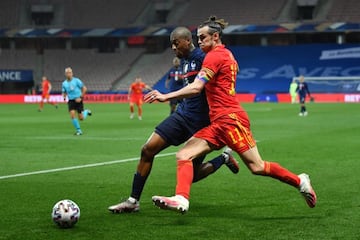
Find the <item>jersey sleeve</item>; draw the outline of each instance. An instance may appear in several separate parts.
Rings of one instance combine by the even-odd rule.
[[[80,79],[77,79],[77,84],[80,89],[83,88],[84,84],[83,83]]]
[[[212,52],[209,52],[205,57],[202,65],[202,69],[211,77],[216,74],[219,70],[221,66],[221,57],[219,53],[215,51]]]
[[[64,83],[62,83],[62,93],[66,93],[66,89]]]

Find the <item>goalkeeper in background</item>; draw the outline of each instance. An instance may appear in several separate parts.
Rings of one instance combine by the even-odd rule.
[[[293,79],[290,85],[289,89],[289,93],[291,97],[291,102],[292,104],[296,103],[297,91],[298,85],[295,80],[296,79]]]
[[[296,89],[299,95],[299,100],[301,107],[300,106],[300,111],[299,116],[307,116],[308,114],[305,104],[306,96],[307,95],[311,98],[310,92],[307,84],[304,80],[304,76],[300,75],[299,78],[299,83]]]

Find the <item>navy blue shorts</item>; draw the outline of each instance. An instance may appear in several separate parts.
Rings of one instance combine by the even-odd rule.
[[[306,99],[306,95],[302,96],[304,95],[299,95],[299,102],[302,104],[304,104]]]
[[[193,121],[176,112],[168,117],[155,128],[155,132],[159,135],[169,144],[174,146],[178,146],[186,141],[195,133],[199,130],[209,125],[209,121],[198,122],[200,121]]]

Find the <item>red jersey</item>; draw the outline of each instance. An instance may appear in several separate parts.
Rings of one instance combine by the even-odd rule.
[[[143,91],[143,90],[146,86],[146,84],[142,82],[136,82],[132,83],[130,87],[131,89],[131,94],[134,95],[142,95]]]
[[[47,80],[43,81],[42,82],[42,94],[48,94],[51,86],[50,82]]]
[[[209,107],[209,114],[211,122],[218,118],[227,114],[238,112],[243,112],[244,110],[240,105],[236,97],[236,93],[235,89],[236,83],[236,77],[238,70],[238,65],[233,55],[224,45],[220,45],[213,49],[207,53],[203,62],[202,67],[211,77],[205,86],[206,94]]]

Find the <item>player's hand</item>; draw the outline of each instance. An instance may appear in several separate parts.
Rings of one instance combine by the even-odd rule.
[[[155,90],[154,90],[150,92],[144,96],[144,101],[148,103],[151,103],[157,100],[158,101],[163,102],[167,100],[168,100],[165,95],[160,93],[159,91]]]
[[[78,103],[82,102],[82,98],[80,97],[81,98],[77,98],[76,97],[75,102]]]

